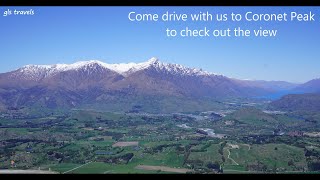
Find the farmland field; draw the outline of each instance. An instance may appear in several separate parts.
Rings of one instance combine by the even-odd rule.
[[[143,165],[139,165],[135,168],[138,169],[146,170],[151,171],[149,170],[154,171],[162,171],[166,172],[181,173],[186,173],[192,171],[189,169],[173,168],[168,167],[164,166],[155,166]]]
[[[139,142],[118,142],[114,144],[113,143],[112,147],[123,147],[134,146],[138,146]]]

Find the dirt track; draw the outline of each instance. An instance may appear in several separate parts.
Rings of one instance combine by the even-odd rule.
[[[157,171],[159,170],[167,172],[183,173],[186,173],[191,171],[193,170],[182,168],[172,168],[164,166],[153,166],[143,165],[139,165],[135,167],[137,168],[136,169],[148,170]]]
[[[114,144],[113,143],[112,147],[121,147],[134,146],[138,146],[139,142],[118,142]]]
[[[34,170],[0,170],[0,174],[57,174],[57,172],[50,171]]]

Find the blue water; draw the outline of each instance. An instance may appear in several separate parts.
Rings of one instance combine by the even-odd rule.
[[[287,91],[281,91],[274,93],[262,96],[255,97],[255,98],[260,99],[264,99],[275,100],[279,99],[284,96],[286,95],[293,94],[303,94],[306,92],[296,91],[291,90]]]

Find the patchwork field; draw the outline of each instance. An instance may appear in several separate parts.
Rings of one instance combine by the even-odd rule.
[[[112,147],[123,147],[134,146],[138,146],[139,144],[139,142],[118,142],[114,144],[113,143]]]
[[[294,119],[291,125],[286,115],[286,127],[281,123],[273,124],[278,118],[283,119],[285,115],[273,115],[263,114],[259,111],[250,109],[248,112],[244,110],[217,120],[210,119],[209,113],[154,115],[150,114],[130,114],[76,110],[70,115],[55,116],[47,119],[43,117],[29,120],[4,120],[0,129],[0,169],[15,173],[24,172],[12,170],[20,170],[41,169],[63,174],[106,174],[129,173],[166,174],[171,173],[287,173],[317,173],[320,154],[320,138],[309,136],[317,132],[314,124],[306,125]],[[274,132],[290,132],[297,128],[312,128],[305,136],[275,135]],[[211,135],[215,133],[228,135],[221,139]],[[251,113],[258,113],[249,120],[245,120]],[[259,123],[249,124],[260,116]],[[210,135],[206,133],[203,129],[210,130]],[[224,122],[232,122],[232,125],[228,125]],[[15,163],[12,168],[12,159]]]

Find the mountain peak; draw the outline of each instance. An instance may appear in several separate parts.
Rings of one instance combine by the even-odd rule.
[[[159,59],[155,57],[153,57],[147,61],[149,64],[154,64],[159,63]]]

